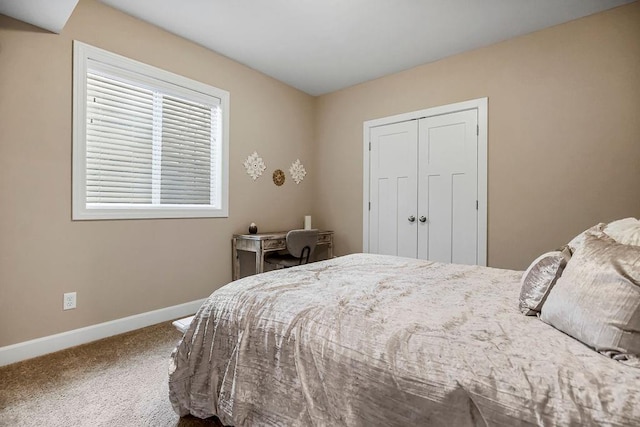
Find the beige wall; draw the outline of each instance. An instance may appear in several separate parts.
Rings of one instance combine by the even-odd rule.
[[[0,15],[0,346],[10,344],[203,298],[231,279],[230,239],[233,232],[244,232],[252,220],[263,230],[285,229],[301,225],[305,214],[310,214],[314,170],[311,154],[315,112],[314,98],[190,42],[128,16],[92,0],[81,0],[64,30],[59,36]],[[228,219],[188,219],[97,221],[71,221],[72,73],[72,43],[74,39],[228,90],[231,94],[230,139],[230,215]],[[270,176],[275,168],[285,169],[298,157],[310,172],[299,186],[288,177],[283,187],[275,187]],[[242,161],[256,149],[269,167],[261,179],[253,182],[243,170]],[[62,312],[62,292],[78,291],[78,309]]]
[[[523,269],[540,253],[559,247],[574,235],[595,223],[630,216],[640,216],[640,2],[436,62],[320,97],[317,106],[315,157],[320,179],[314,207],[321,225],[336,229],[337,254],[362,251],[362,126],[366,120],[482,97],[489,98],[488,181],[488,258],[490,266]]]

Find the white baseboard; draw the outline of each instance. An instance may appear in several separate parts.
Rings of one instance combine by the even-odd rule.
[[[86,343],[174,319],[191,315],[197,311],[204,301],[203,299],[161,309],[151,311],[111,321],[77,329],[8,346],[0,347],[0,366],[6,365]]]

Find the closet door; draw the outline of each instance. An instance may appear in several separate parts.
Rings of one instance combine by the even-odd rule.
[[[370,190],[369,237],[370,241],[369,252],[375,253],[417,258],[417,241],[416,237],[418,222],[416,215],[417,203],[417,150],[418,128],[417,120],[409,121],[371,128],[370,139]]]
[[[478,186],[478,162],[477,109],[424,118],[419,120],[419,144],[418,148],[419,166],[418,197],[418,258],[460,264],[477,264],[478,218],[477,202]]]

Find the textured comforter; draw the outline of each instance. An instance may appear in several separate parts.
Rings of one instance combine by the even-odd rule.
[[[518,310],[520,272],[473,266],[462,266],[385,256],[359,254],[258,275],[235,281],[214,292],[205,302],[172,355],[170,374],[170,398],[178,414],[205,417],[216,415],[227,425],[401,426],[570,425],[640,425],[640,369],[627,366],[599,354],[534,317],[523,316]]]

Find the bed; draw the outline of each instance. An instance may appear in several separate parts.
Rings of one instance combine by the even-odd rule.
[[[274,271],[237,280],[214,292],[204,303],[171,356],[170,398],[175,410],[182,416],[190,414],[203,418],[215,415],[226,425],[407,426],[411,425],[448,426],[595,425],[640,426],[640,370],[606,357],[534,317],[521,315],[517,305],[521,272],[475,266],[463,266],[372,254],[355,254],[285,270]]]

